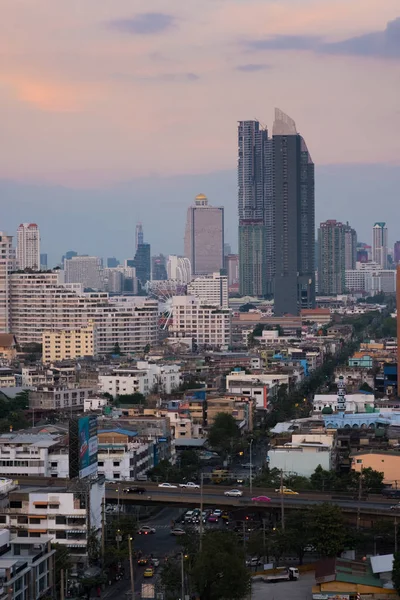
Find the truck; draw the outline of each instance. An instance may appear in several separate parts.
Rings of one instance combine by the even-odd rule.
[[[261,579],[266,583],[276,583],[284,581],[294,581],[299,579],[299,570],[295,567],[284,567],[286,568],[279,569],[277,573],[265,576]]]

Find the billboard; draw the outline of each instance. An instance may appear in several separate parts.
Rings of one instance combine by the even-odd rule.
[[[78,477],[83,478],[97,473],[97,456],[98,448],[97,425],[97,415],[90,415],[83,417],[72,419],[69,426],[69,474],[70,478]]]

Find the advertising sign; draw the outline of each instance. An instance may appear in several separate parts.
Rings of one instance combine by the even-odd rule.
[[[97,463],[98,443],[97,430],[97,416],[93,415],[79,418],[78,425],[79,449],[79,477],[82,478],[97,473],[98,464]]]

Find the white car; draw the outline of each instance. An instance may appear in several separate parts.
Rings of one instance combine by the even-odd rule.
[[[241,497],[243,494],[242,490],[234,489],[233,490],[225,491],[224,494],[225,496],[232,497]]]
[[[176,485],[169,483],[162,483],[157,485],[159,486],[157,487],[162,488],[170,488],[177,489],[177,485]]]
[[[179,484],[180,489],[181,488],[196,489],[200,489],[200,485],[197,484],[193,482],[186,482],[188,483],[183,483]]]

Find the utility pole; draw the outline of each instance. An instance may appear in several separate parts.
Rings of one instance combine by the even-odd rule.
[[[285,528],[285,521],[284,504],[283,475],[283,470],[281,470],[280,483],[280,494],[281,514],[281,526],[283,532]]]
[[[265,563],[266,553],[266,521],[264,517],[262,522],[263,524],[263,549],[264,561]]]
[[[128,536],[128,540],[129,558],[130,569],[131,589],[131,594],[132,600],[136,599],[135,598],[134,576],[133,563],[132,550],[132,546],[131,541],[132,543],[132,538],[129,534]]]
[[[250,495],[252,495],[253,482],[252,479],[252,448],[253,438],[251,438],[250,441]]]
[[[357,530],[359,530],[360,526],[360,511],[361,505],[360,507],[362,495],[362,481],[363,473],[362,464],[361,466],[359,481],[358,496],[357,515]]]
[[[60,600],[64,600],[64,569],[61,569],[60,574]]]
[[[243,544],[244,554],[246,557],[246,523],[247,522],[243,521]]]
[[[184,554],[185,553],[181,552],[181,600],[185,600],[185,594],[184,575]]]
[[[201,473],[200,478],[201,476],[200,493],[200,516],[199,537],[199,543],[200,553],[202,549],[203,524],[203,493],[204,477],[204,473]]]
[[[102,564],[104,568],[105,560],[105,497],[103,497],[102,502],[102,547],[101,545],[102,551]]]
[[[397,533],[397,515],[394,520],[394,546],[395,552],[396,554],[398,550]]]

